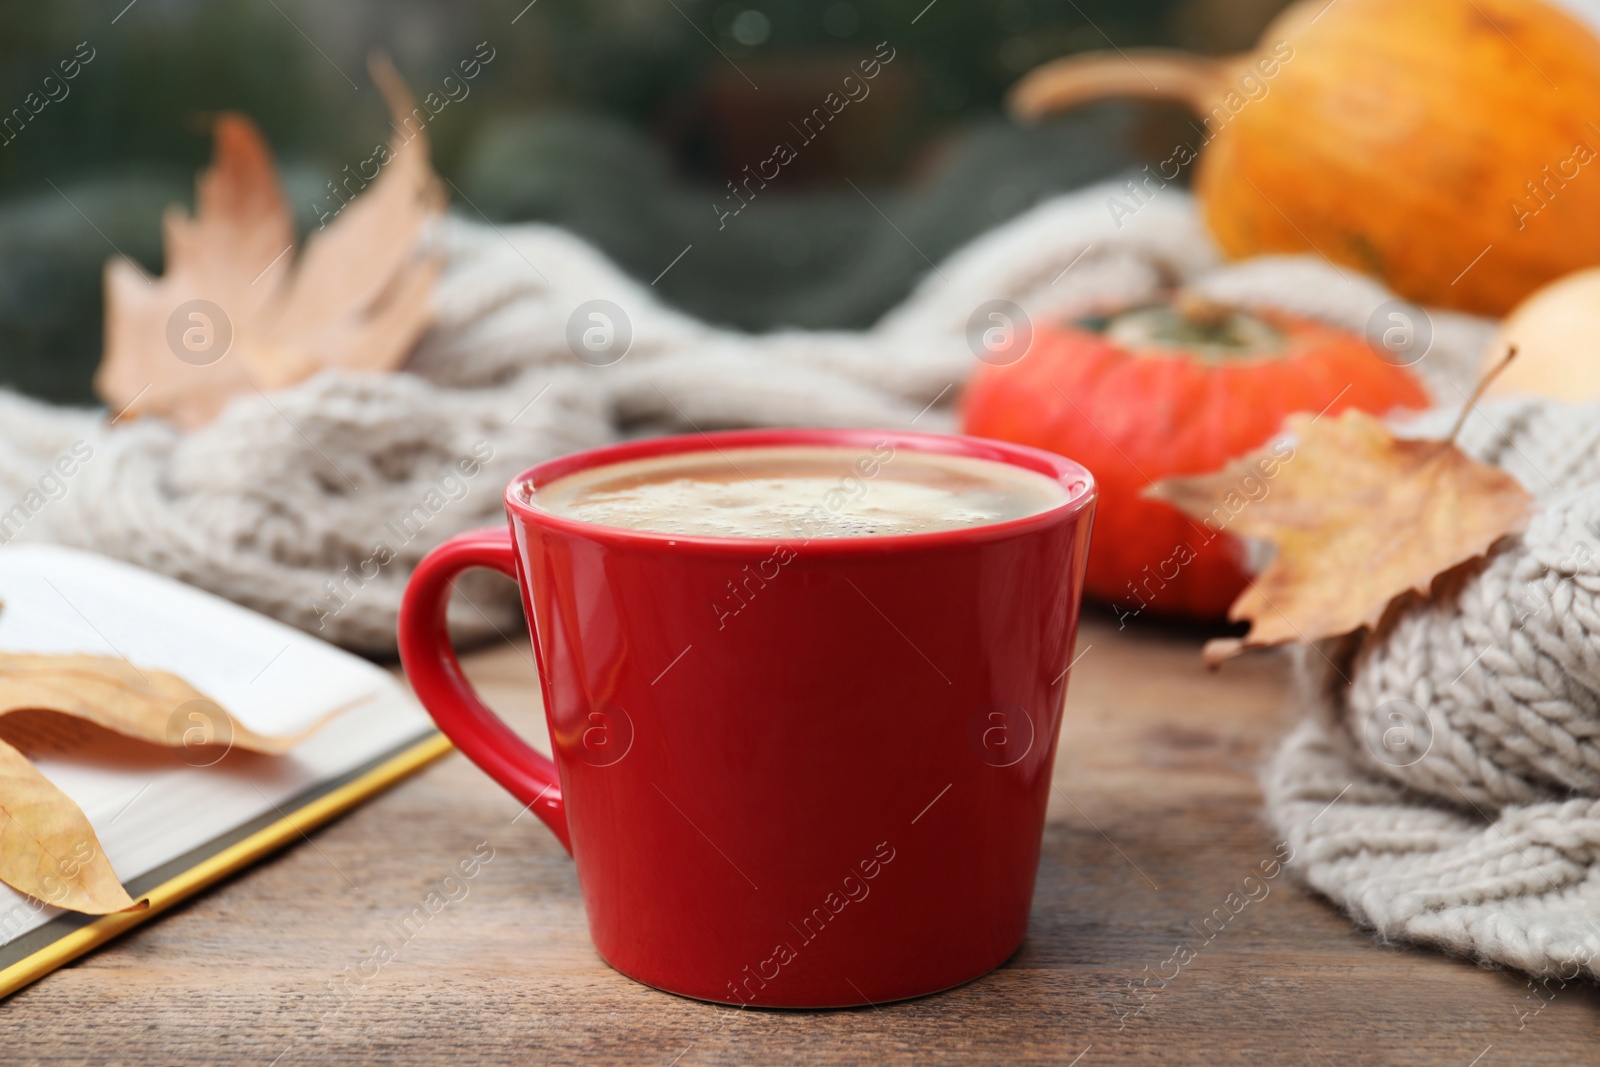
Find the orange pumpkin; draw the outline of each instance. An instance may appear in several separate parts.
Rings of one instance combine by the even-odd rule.
[[[1194,140],[1133,179],[1130,211],[1200,154],[1194,185],[1206,222],[1223,250],[1234,258],[1273,252],[1311,252],[1375,276],[1399,294],[1422,303],[1498,315],[1561,274],[1600,263],[1600,41],[1585,25],[1539,0],[1305,0],[1282,13],[1264,32],[1257,53],[1214,60],[1161,50],[1097,53],[1058,60],[1029,74],[1012,93],[1013,110],[1029,118],[1109,95],[1178,98],[1202,119]]]
[[[1377,357],[1360,336],[1307,319],[1267,312],[1247,313],[1200,301],[1182,299],[1070,325],[1036,327],[1031,346],[1021,360],[1005,366],[983,364],[968,383],[962,402],[964,432],[1034,445],[1069,456],[1092,470],[1101,489],[1085,586],[1091,595],[1117,604],[1118,612],[1220,619],[1246,583],[1242,544],[1226,531],[1230,516],[1271,490],[1271,480],[1293,456],[1289,450],[1240,483],[1237,508],[1231,500],[1214,519],[1198,523],[1167,504],[1140,495],[1152,482],[1165,476],[1212,471],[1269,441],[1290,412],[1311,411],[1331,415],[1350,407],[1380,414],[1396,407],[1425,408],[1428,398],[1411,374]]]

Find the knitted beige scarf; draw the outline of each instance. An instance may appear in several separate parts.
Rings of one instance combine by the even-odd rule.
[[[1513,472],[1538,498],[1538,511],[1525,535],[1504,544],[1450,593],[1408,610],[1383,632],[1300,653],[1301,696],[1310,714],[1276,753],[1265,779],[1269,815],[1292,845],[1306,880],[1387,938],[1422,942],[1558,980],[1600,975],[1600,612],[1600,409],[1521,400],[1485,405],[1469,419],[1461,440],[1468,453]],[[1440,437],[1447,421],[1435,415],[1415,428]]]

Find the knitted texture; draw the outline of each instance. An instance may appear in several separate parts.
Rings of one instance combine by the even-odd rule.
[[[1313,712],[1288,738],[1268,768],[1265,785],[1269,815],[1291,844],[1306,880],[1386,937],[1429,943],[1455,952],[1568,981],[1581,973],[1600,978],[1600,580],[1600,409],[1516,399],[1485,405],[1468,421],[1460,441],[1467,452],[1514,473],[1537,498],[1537,511],[1525,535],[1505,541],[1450,589],[1411,605],[1376,633],[1300,653],[1301,692]],[[1441,437],[1449,421],[1436,412],[1411,429]]]

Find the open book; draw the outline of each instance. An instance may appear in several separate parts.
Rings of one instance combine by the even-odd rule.
[[[118,738],[64,716],[41,742],[20,744],[39,771],[83,809],[117,875],[134,899],[149,899],[149,909],[98,917],[62,911],[0,885],[0,997],[10,992],[318,825],[450,748],[409,693],[386,670],[289,627],[179,582],[98,555],[54,546],[31,545],[0,548],[0,651],[112,655],[177,674],[229,710],[245,727],[262,734],[294,734],[337,710],[327,724],[280,757],[230,751],[217,758]]]

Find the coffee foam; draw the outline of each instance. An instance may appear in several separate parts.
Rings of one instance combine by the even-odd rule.
[[[697,536],[799,539],[905,535],[1001,522],[1046,510],[1067,499],[1064,488],[1046,476],[1003,463],[899,449],[881,443],[877,448],[785,447],[700,451],[619,463],[572,474],[534,490],[530,502],[544,510],[600,525]]]

